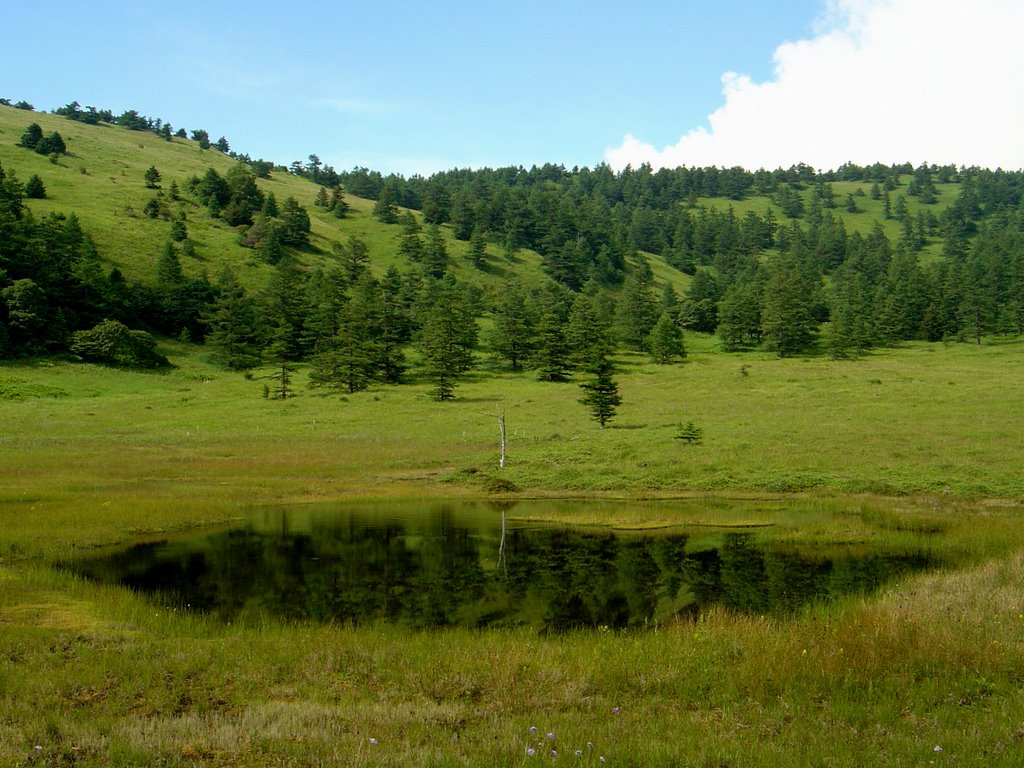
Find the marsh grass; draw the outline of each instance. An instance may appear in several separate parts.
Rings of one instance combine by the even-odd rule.
[[[525,374],[478,377],[459,387],[455,403],[432,403],[427,385],[381,388],[345,397],[308,391],[285,404],[262,399],[258,381],[221,373],[188,345],[165,344],[176,367],[164,374],[143,375],[62,362],[1,366],[0,445],[0,764],[104,766],[287,765],[525,765],[529,727],[557,733],[561,763],[591,742],[611,765],[639,765],[1017,765],[1024,728],[1024,607],[1019,532],[1022,401],[1015,395],[1022,343],[939,348],[913,344],[853,363],[713,354],[694,338],[689,363],[666,368],[623,357],[619,426],[601,431],[586,417],[573,385],[543,385]],[[521,490],[506,497],[583,495],[595,501],[584,511],[554,507],[550,519],[630,529],[680,524],[754,526],[788,546],[912,541],[935,533],[974,557],[971,568],[904,579],[880,595],[817,607],[785,620],[721,612],[644,631],[539,635],[524,630],[413,632],[382,626],[358,627],[269,623],[252,615],[231,625],[155,606],[124,589],[86,583],[48,565],[84,549],[165,536],[230,520],[258,504],[392,496],[485,496],[488,478],[507,479]],[[499,473],[496,407],[506,409],[510,467]],[[679,446],[677,424],[692,419],[706,429],[700,446]],[[679,505],[631,503],[634,498],[694,499],[682,521]]]
[[[1024,719],[1019,677],[1024,621],[1019,589],[1024,562],[1017,556],[961,572],[914,578],[875,598],[783,620],[713,611],[694,623],[672,624],[642,633],[601,632],[543,636],[520,631],[478,632],[462,630],[416,633],[389,628],[286,625],[223,626],[196,616],[163,613],[131,594],[79,582],[66,575],[27,565],[0,601],[6,642],[0,662],[3,677],[0,761],[29,763],[37,744],[50,764],[109,765],[281,764],[420,765],[523,765],[531,726],[556,733],[561,762],[588,746],[615,765],[813,764],[860,765],[927,764],[938,744],[945,759],[961,765],[1014,765]],[[16,610],[26,600],[35,606],[32,618]]]

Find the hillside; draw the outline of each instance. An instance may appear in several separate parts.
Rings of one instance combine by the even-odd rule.
[[[459,169],[408,179],[358,168],[339,173],[313,155],[284,169],[191,140],[106,122],[89,125],[57,115],[0,107],[0,162],[7,173],[32,183],[32,193],[9,177],[0,191],[12,215],[3,224],[0,269],[5,270],[3,356],[12,357],[94,349],[98,338],[74,336],[112,320],[100,335],[137,329],[199,341],[209,335],[229,367],[247,368],[273,357],[289,364],[316,359],[318,374],[353,391],[373,380],[398,381],[405,364],[377,359],[417,344],[430,375],[446,380],[466,372],[481,349],[517,370],[525,364],[559,381],[615,351],[645,352],[664,364],[685,356],[681,332],[716,333],[724,350],[763,349],[785,356],[827,351],[834,357],[857,357],[872,348],[909,340],[963,340],[1024,333],[1024,242],[1019,211],[1024,192],[1024,175],[983,169],[879,164],[820,172],[806,166],[753,172],[738,168],[572,168],[559,166]],[[442,328],[463,338],[433,339],[441,359],[430,360],[430,337]]]
[[[34,215],[75,213],[96,244],[102,260],[134,281],[152,282],[156,260],[169,235],[169,222],[163,218],[151,219],[144,214],[146,203],[158,193],[166,196],[173,181],[181,192],[181,201],[168,201],[172,214],[181,208],[186,213],[189,238],[195,243],[196,257],[182,262],[186,273],[216,275],[225,265],[235,270],[243,284],[252,287],[264,285],[271,268],[254,256],[253,250],[239,245],[239,230],[211,217],[185,189],[189,178],[203,176],[211,167],[223,176],[238,162],[214,148],[203,150],[191,139],[177,138],[165,139],[151,132],[134,130],[111,124],[88,125],[51,114],[0,106],[0,165],[24,182],[33,174],[43,179],[48,197],[27,202]],[[299,253],[300,259],[310,268],[334,263],[333,250],[354,236],[366,242],[374,271],[380,274],[393,264],[406,268],[398,254],[399,226],[383,224],[371,215],[374,201],[345,194],[350,213],[342,220],[314,205],[320,186],[278,167],[266,178],[256,180],[263,193],[273,192],[279,202],[293,196],[309,212],[311,224],[310,246]],[[451,258],[450,267],[457,277],[491,290],[513,274],[533,283],[542,279],[539,254],[528,249],[519,250],[510,262],[495,244],[488,244],[485,268],[475,268],[468,263],[469,243],[456,240],[447,226],[441,228]],[[46,134],[57,130],[67,143],[68,153],[55,162],[16,145],[28,124],[37,122]],[[683,288],[689,280],[654,256],[654,268],[659,279]],[[161,175],[159,190],[148,189],[143,176],[152,165]]]

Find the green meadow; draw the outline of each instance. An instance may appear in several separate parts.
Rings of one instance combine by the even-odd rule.
[[[615,355],[621,407],[604,430],[582,406],[579,382],[545,383],[481,354],[450,402],[438,402],[413,353],[407,383],[344,395],[308,386],[308,368],[297,368],[294,396],[282,401],[263,397],[271,371],[227,373],[196,345],[159,340],[173,366],[150,374],[44,358],[0,363],[0,766],[517,766],[545,764],[647,766],[1018,766],[1024,737],[1024,536],[1024,400],[1019,387],[1024,340],[987,337],[982,344],[903,344],[845,362],[814,354],[782,358],[764,352],[722,353],[717,338],[689,332],[686,362],[658,366],[639,354]],[[127,590],[80,579],[55,565],[75,557],[228,525],[265,505],[453,497],[510,504],[521,498],[586,499],[585,507],[552,505],[544,520],[614,529],[743,528],[789,548],[895,546],[929,535],[941,537],[940,553],[966,565],[890,583],[880,594],[810,607],[790,617],[744,616],[722,610],[641,630],[540,634],[532,630],[415,632],[387,626],[317,625],[254,619],[228,624],[192,612],[164,609]],[[0,107],[0,164],[23,180],[39,174],[49,196],[25,203],[34,215],[76,212],[104,260],[132,280],[149,281],[171,223],[144,217],[146,168],[158,167],[163,192],[212,166],[225,174],[233,160],[192,142]],[[258,184],[281,200],[292,195],[310,212],[313,239],[300,258],[309,267],[330,264],[334,244],[363,238],[378,273],[396,261],[400,227],[382,225],[371,214],[373,202],[347,195],[351,213],[342,221],[312,205],[317,187],[282,170]],[[238,243],[238,233],[187,200],[172,204],[184,208],[196,255],[182,265],[191,275],[231,266],[250,289],[263,285],[271,269]],[[492,293],[513,272],[528,282],[542,279],[539,254],[521,249],[510,262],[492,242],[484,270],[473,268],[447,226],[442,229],[458,276]],[[835,182],[836,211],[850,231],[867,232],[882,215],[866,184]],[[70,152],[55,161],[14,146],[29,121],[62,133]],[[683,291],[690,279],[651,256],[654,277]],[[766,198],[699,203],[764,213]],[[507,429],[507,467],[499,467],[501,417]],[[859,188],[859,213],[845,213],[842,202]],[[696,443],[678,438],[687,423],[700,430]],[[957,191],[940,183],[937,196],[946,205]],[[882,224],[895,240],[900,226]]]
[[[620,359],[623,406],[606,430],[588,419],[576,384],[550,384],[488,368],[459,387],[453,403],[434,403],[425,382],[341,396],[299,386],[299,396],[283,402],[263,399],[260,377],[223,373],[189,345],[164,345],[175,367],[166,373],[143,374],[64,363],[7,364],[0,369],[1,458],[6,474],[0,505],[0,765],[529,765],[538,762],[633,765],[1015,765],[1024,727],[1024,608],[1019,524],[1022,404],[1015,387],[1024,348],[1020,341],[953,346],[909,345],[852,362],[717,353],[712,338],[691,337],[688,362],[667,368],[626,356]],[[388,497],[588,497],[591,512],[567,512],[566,523],[640,528],[679,524],[677,504],[634,504],[612,517],[600,499],[684,499],[688,524],[767,525],[764,535],[795,545],[887,542],[915,530],[943,531],[950,545],[970,553],[968,569],[907,579],[876,595],[778,620],[720,612],[642,632],[585,632],[543,636],[528,630],[411,632],[392,628],[244,623],[236,626],[158,608],[117,587],[89,584],[47,565],[80,552],[222,524],[260,504]],[[508,428],[508,467],[499,470],[497,416],[503,410]],[[681,421],[704,428],[700,444],[675,439]]]

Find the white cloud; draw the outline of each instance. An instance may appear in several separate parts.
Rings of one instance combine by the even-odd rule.
[[[833,169],[848,161],[859,163],[928,162],[1024,169],[1024,47],[1019,38],[1024,26],[1024,2],[1013,0],[831,0],[813,38],[779,45],[774,54],[774,78],[761,84],[732,71],[722,76],[725,103],[708,117],[708,126],[692,129],[675,144],[660,150],[628,134],[620,146],[606,151],[606,160],[615,169],[647,162],[656,167],[697,166],[789,167],[802,161],[818,169]]]

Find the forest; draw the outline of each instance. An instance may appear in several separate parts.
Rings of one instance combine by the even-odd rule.
[[[531,369],[543,380],[560,381],[581,370],[607,379],[617,349],[644,353],[668,365],[686,358],[685,333],[715,334],[723,351],[763,349],[784,357],[811,353],[854,359],[874,348],[909,340],[977,342],[989,334],[1017,336],[1024,332],[1024,253],[1021,206],[1024,172],[930,165],[848,165],[823,173],[804,165],[771,171],[734,168],[566,168],[558,166],[464,169],[407,178],[367,170],[336,171],[314,154],[287,167],[233,153],[226,138],[211,144],[206,130],[185,131],[130,111],[119,116],[74,102],[54,112],[68,120],[150,132],[232,158],[230,170],[167,180],[151,165],[140,181],[152,192],[142,216],[167,223],[167,236],[149,279],[130,281],[101,254],[75,210],[34,216],[31,202],[48,194],[38,173],[21,183],[16,161],[0,169],[0,358],[58,355],[135,368],[165,365],[152,336],[174,337],[202,344],[227,368],[241,372],[268,365],[276,372],[265,394],[287,399],[295,365],[309,363],[311,384],[355,393],[375,382],[401,383],[415,366],[441,400],[451,398],[461,376],[478,363],[478,352],[512,370]],[[233,229],[238,243],[270,271],[263,285],[246,287],[230,267],[211,262],[195,275],[181,265],[195,254],[188,223],[199,217]],[[340,238],[322,260],[310,261],[310,208],[343,221],[351,212],[346,196],[371,200],[373,218],[389,233],[390,265],[385,269],[360,235]],[[23,102],[25,128],[15,144],[23,152],[47,155],[54,164],[73,149],[56,130],[45,135]],[[308,181],[309,198],[279,200],[260,183],[282,174]],[[487,275],[495,259],[505,263],[500,289],[485,292],[473,274]],[[687,278],[684,292],[652,273],[653,257]],[[455,277],[452,246],[462,242],[470,270]],[[538,254],[542,272],[516,269],[523,252]],[[869,225],[848,226],[869,205],[883,213]],[[955,190],[941,205],[936,185]]]

